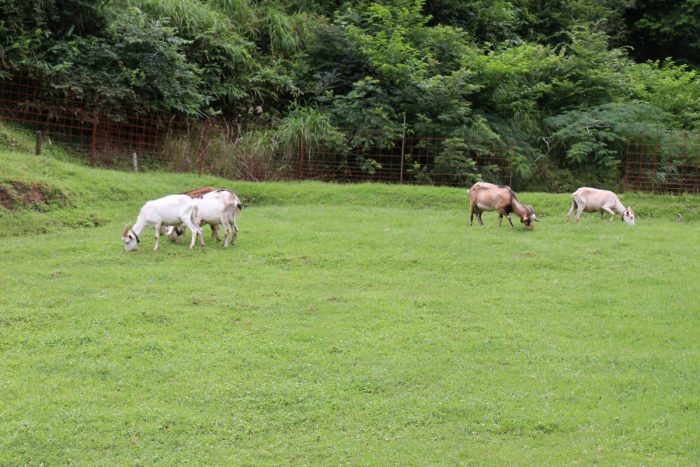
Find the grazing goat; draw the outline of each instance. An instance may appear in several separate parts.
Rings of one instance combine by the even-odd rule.
[[[513,212],[520,218],[522,223],[528,228],[532,228],[532,221],[539,221],[536,217],[534,210],[531,206],[519,202],[515,194],[510,187],[503,185],[496,185],[484,182],[477,182],[469,189],[470,205],[470,225],[472,225],[475,212],[480,225],[484,225],[481,216],[484,211],[498,211],[499,215],[499,228],[501,225],[503,216],[506,216],[512,228],[513,226],[509,213]]]
[[[219,241],[219,236],[216,228],[219,224],[223,226],[225,236],[224,241],[224,247],[228,247],[231,243],[235,244],[238,233],[237,218],[241,212],[242,205],[240,200],[234,192],[224,189],[214,191],[204,194],[201,197],[193,198],[198,209],[195,219],[199,225],[209,224]],[[201,239],[202,245],[204,245],[202,237]]]
[[[238,232],[237,218],[241,211],[242,205],[240,200],[234,192],[224,189],[207,191],[200,195],[191,199],[197,207],[197,213],[195,217],[195,222],[200,226],[208,223],[212,228],[212,232],[219,241],[218,226],[222,224],[225,234],[224,247],[228,247],[231,242],[235,244]],[[178,236],[184,234],[184,226],[177,226],[169,229],[168,234],[173,241],[177,241]],[[200,239],[200,243],[204,245],[203,235]]]
[[[201,229],[194,220],[197,213],[197,204],[187,195],[170,195],[159,199],[146,202],[140,211],[135,224],[125,226],[122,237],[125,250],[130,251],[135,250],[140,242],[140,236],[145,227],[155,227],[155,239],[154,252],[159,246],[160,230],[162,225],[177,225],[183,223],[189,228],[192,234],[191,250],[194,246],[196,235],[201,233]]]
[[[572,194],[572,205],[566,217],[566,222],[568,222],[571,215],[576,208],[575,222],[578,223],[583,212],[591,212],[600,211],[600,219],[604,219],[605,212],[611,213],[610,222],[612,222],[616,213],[621,214],[622,221],[630,225],[634,225],[635,221],[635,215],[631,207],[625,207],[614,192],[587,187],[581,187]]]
[[[171,241],[176,242],[180,239],[178,238],[185,233],[185,226],[181,224],[178,226],[170,226],[161,230],[161,234],[167,235]],[[201,197],[203,195],[217,190],[217,188],[207,186],[197,188],[181,193],[182,194],[187,195],[193,198]],[[218,225],[211,225],[212,233],[212,237],[215,237],[217,241],[221,241],[218,230]]]

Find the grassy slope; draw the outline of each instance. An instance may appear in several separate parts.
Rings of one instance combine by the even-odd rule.
[[[467,227],[463,190],[375,185],[336,186],[315,183],[232,184],[251,205],[243,214],[238,246],[225,252],[216,244],[191,252],[182,245],[164,244],[158,255],[150,251],[151,237],[137,254],[126,254],[119,245],[119,225],[133,220],[143,200],[202,184],[232,183],[189,175],[116,173],[0,151],[2,179],[47,182],[70,194],[70,202],[41,213],[27,210],[1,214],[0,229],[6,233],[55,231],[48,235],[4,238],[0,246],[0,450],[0,464],[245,462],[290,463],[568,463],[575,462],[691,464],[700,460],[700,365],[698,197],[625,196],[640,214],[637,227],[602,224],[590,215],[578,226],[562,224],[569,203],[566,195],[522,194],[544,218],[533,232],[495,228],[495,215],[485,214],[486,228]],[[88,229],[66,229],[74,218],[93,219],[102,226]]]
[[[49,206],[50,214],[30,209],[21,209],[17,212],[9,212],[0,208],[0,236],[55,232],[70,227],[85,227],[115,222],[123,224],[133,220],[145,200],[203,185],[227,186],[236,190],[247,205],[339,205],[373,207],[377,206],[466,210],[467,194],[463,189],[417,186],[398,186],[374,184],[337,185],[314,182],[294,183],[261,183],[239,182],[189,174],[133,173],[94,169],[49,158],[32,156],[0,149],[0,183],[14,180],[40,183],[57,188],[66,194],[68,201]],[[625,204],[631,204],[642,222],[646,218],[692,221],[700,219],[700,197],[687,195],[663,196],[629,193],[621,197]],[[568,210],[571,201],[568,194],[531,193],[519,195],[524,201],[535,206],[540,219],[553,218],[557,223]]]

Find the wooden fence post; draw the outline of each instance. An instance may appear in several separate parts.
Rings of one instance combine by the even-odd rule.
[[[133,152],[132,157],[132,163],[134,172],[138,172],[138,157],[136,152]]]

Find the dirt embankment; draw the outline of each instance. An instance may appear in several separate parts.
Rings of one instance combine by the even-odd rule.
[[[26,208],[41,211],[48,210],[50,205],[59,205],[64,206],[69,205],[69,198],[64,192],[57,188],[49,185],[36,183],[27,183],[14,180],[6,181],[0,181],[0,206],[9,211],[15,211],[22,208]]]

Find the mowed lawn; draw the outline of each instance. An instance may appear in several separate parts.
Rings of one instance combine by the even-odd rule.
[[[376,187],[378,203],[342,203],[372,186],[323,186],[319,184],[242,184],[259,198],[242,212],[238,245],[227,250],[209,239],[205,249],[162,242],[160,251],[154,254],[152,231],[145,234],[139,252],[127,254],[120,245],[121,225],[134,220],[139,206],[134,200],[100,227],[64,229],[54,233],[2,238],[0,252],[0,464],[436,464],[698,464],[700,456],[700,222],[639,215],[636,226],[602,223],[589,213],[579,225],[564,224],[568,195],[520,195],[548,206],[534,230],[496,226],[496,214],[484,213],[485,227],[469,227],[465,203],[432,208],[421,203],[387,201],[412,195],[412,187]],[[286,203],[259,201],[279,188],[320,195]],[[434,188],[426,194],[464,199],[465,192]],[[657,197],[639,197],[636,202],[659,202]]]

